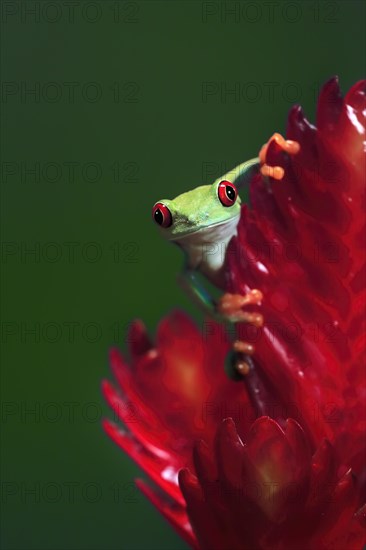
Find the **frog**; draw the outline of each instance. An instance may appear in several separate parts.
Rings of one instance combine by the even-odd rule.
[[[247,322],[259,327],[263,326],[263,317],[260,313],[245,311],[244,307],[250,304],[260,306],[263,299],[262,291],[254,288],[244,295],[230,293],[225,291],[225,266],[226,252],[230,242],[237,234],[242,204],[239,192],[242,188],[248,185],[256,174],[261,174],[268,183],[270,179],[280,181],[284,176],[284,169],[279,166],[270,166],[266,161],[267,150],[271,142],[275,141],[286,154],[297,154],[300,148],[297,142],[283,138],[281,134],[275,133],[262,147],[257,156],[240,164],[208,185],[200,185],[171,199],[161,199],[154,204],[152,211],[152,217],[163,237],[181,248],[184,254],[183,268],[178,276],[179,283],[188,294],[208,316],[220,322],[229,323]],[[249,355],[254,354],[254,347],[247,342],[235,341],[234,350],[240,354]],[[202,276],[224,293],[219,299],[215,299],[201,280]],[[248,366],[243,362],[243,370]]]

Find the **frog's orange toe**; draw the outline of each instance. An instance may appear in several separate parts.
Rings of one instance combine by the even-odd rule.
[[[300,150],[300,144],[293,140],[286,140],[280,133],[275,133],[268,141],[267,143],[263,145],[260,151],[259,156],[261,167],[260,171],[262,175],[266,177],[270,177],[276,180],[280,180],[283,179],[285,173],[283,168],[279,166],[271,166],[266,163],[266,159],[268,148],[271,142],[274,140],[280,149],[290,155],[296,155]]]
[[[260,169],[261,174],[266,177],[270,177],[277,180],[282,180],[284,176],[284,172],[285,173],[283,168],[279,166],[270,166],[266,164],[264,164]]]
[[[291,155],[296,154],[300,151],[300,145],[298,142],[291,140],[286,140],[284,143],[284,145],[283,150],[289,154]]]
[[[244,354],[249,355],[253,355],[255,350],[254,346],[251,344],[247,342],[239,340],[236,340],[233,344],[233,349],[235,352]]]
[[[242,310],[243,306],[255,304],[259,305],[263,298],[262,294],[258,289],[253,289],[245,295],[226,293],[220,298],[217,304],[217,310],[220,315],[231,322],[247,322],[259,327],[263,325],[263,318],[261,314],[257,313],[250,313]]]

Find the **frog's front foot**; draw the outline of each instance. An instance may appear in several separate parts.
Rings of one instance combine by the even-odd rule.
[[[286,140],[280,133],[275,133],[269,140],[266,144],[264,144],[260,151],[259,156],[261,166],[260,170],[262,175],[266,177],[270,177],[274,179],[279,180],[283,179],[284,175],[284,169],[280,166],[271,166],[267,164],[267,152],[268,148],[272,141],[275,141],[278,146],[285,152],[290,155],[294,155],[298,153],[300,149],[300,145],[298,142],[291,140]]]
[[[245,295],[226,293],[220,298],[217,304],[217,312],[225,321],[234,322],[248,322],[260,328],[263,324],[263,316],[258,313],[250,313],[242,310],[243,307],[251,304],[259,305],[263,298],[262,294],[258,289],[253,289]]]

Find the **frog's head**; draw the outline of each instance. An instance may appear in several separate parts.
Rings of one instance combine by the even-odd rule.
[[[201,186],[180,195],[173,200],[163,199],[154,204],[152,213],[154,221],[160,226],[162,232],[167,239],[174,241],[207,228],[224,225],[236,218],[239,219],[241,201],[236,189],[235,185],[226,180],[222,180],[209,185]]]

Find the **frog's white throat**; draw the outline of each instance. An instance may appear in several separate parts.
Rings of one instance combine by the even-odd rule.
[[[174,240],[177,245],[184,249],[187,255],[188,265],[190,269],[198,269],[208,277],[213,276],[222,268],[224,263],[227,247],[231,238],[237,234],[237,228],[240,217],[240,213],[239,215],[223,222],[203,228]]]

